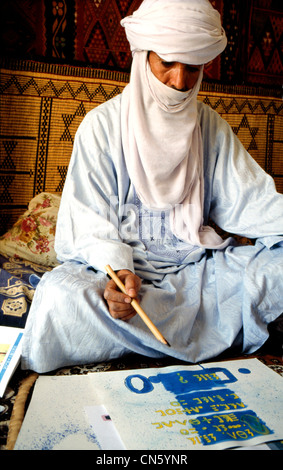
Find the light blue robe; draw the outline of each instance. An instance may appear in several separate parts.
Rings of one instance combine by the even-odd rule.
[[[62,264],[44,275],[37,288],[27,322],[23,340],[22,366],[43,373],[63,366],[108,360],[133,352],[152,357],[168,355],[190,362],[196,362],[214,357],[232,346],[239,345],[244,352],[251,353],[260,347],[268,337],[267,324],[277,318],[283,311],[283,195],[276,192],[272,178],[264,172],[245,150],[226,122],[214,111],[202,103],[197,104],[204,145],[204,225],[210,217],[221,228],[231,233],[257,239],[255,246],[236,246],[232,239],[228,247],[221,250],[206,250],[190,246],[174,237],[170,230],[168,213],[164,211],[151,211],[142,205],[128,177],[121,144],[120,111],[121,96],[118,96],[88,113],[77,132],[58,217],[55,249]],[[107,263],[115,270],[125,268],[133,271],[143,279],[140,304],[170,344],[170,348],[156,340],[138,315],[128,322],[112,319],[102,295],[108,279],[103,269]]]

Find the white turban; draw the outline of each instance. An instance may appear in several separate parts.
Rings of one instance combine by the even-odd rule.
[[[226,244],[211,227],[203,226],[203,200],[204,196],[202,139],[197,108],[197,97],[202,77],[202,67],[197,81],[192,89],[186,92],[173,89],[159,81],[151,71],[148,61],[148,51],[153,51],[164,60],[171,62],[181,62],[194,65],[201,65],[215,58],[226,46],[226,38],[220,22],[220,15],[213,9],[208,0],[145,0],[136,12],[122,21],[133,52],[133,60],[130,83],[122,92],[121,114],[122,145],[129,175],[136,192],[143,203],[152,209],[164,209],[169,208],[171,229],[174,235],[191,245],[212,248],[221,248]]]
[[[133,53],[140,50],[154,51],[165,60],[170,62],[175,61],[184,63],[197,65],[204,64],[212,60],[224,50],[227,44],[227,40],[224,29],[222,28],[220,14],[212,6],[208,0],[144,0],[139,9],[129,16],[122,20],[121,23],[125,28],[126,35]]]

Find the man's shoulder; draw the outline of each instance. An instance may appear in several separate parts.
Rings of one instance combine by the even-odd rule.
[[[120,133],[120,116],[121,96],[117,94],[116,96],[88,111],[80,123],[76,131],[76,139],[80,138],[84,140],[90,136],[95,136],[97,142],[108,140],[110,135],[112,140]]]
[[[121,94],[120,94],[102,103],[95,107],[87,113],[86,118],[92,119],[93,118],[104,115],[105,116],[113,115],[113,113],[118,113],[120,112],[121,100]]]
[[[219,117],[219,114],[208,105],[204,102],[199,99],[201,98],[198,98],[197,104],[199,117],[200,116],[206,118],[215,118]]]
[[[214,127],[212,128],[216,129],[220,129],[228,127],[228,123],[223,119],[219,113],[210,106],[202,101],[198,100],[197,104],[198,108],[198,115],[200,124],[203,129]]]
[[[97,127],[108,127],[112,121],[117,123],[117,122],[120,117],[120,109],[121,95],[118,95],[95,107],[86,113],[77,131],[82,132],[88,128]]]

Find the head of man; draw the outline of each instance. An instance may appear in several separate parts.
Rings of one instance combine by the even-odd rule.
[[[219,12],[213,8],[209,0],[144,0],[138,9],[130,16],[123,19],[121,23],[125,30],[133,55],[139,51],[152,51],[160,57],[164,62],[177,62],[188,65],[203,65],[212,60],[223,51],[227,43],[227,38],[221,24],[221,20]]]
[[[185,92],[192,89],[196,83],[198,79],[199,75],[201,71],[201,65],[184,64],[180,62],[173,61],[169,62],[164,60],[160,57],[154,51],[150,51],[148,55],[148,59],[151,69],[152,73],[164,84],[171,88],[181,91]]]

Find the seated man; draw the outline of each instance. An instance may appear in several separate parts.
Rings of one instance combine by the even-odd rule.
[[[24,336],[22,366],[43,373],[63,366],[108,360],[130,353],[136,353],[155,358],[167,355],[190,362],[198,362],[218,355],[231,347],[250,354],[261,347],[268,337],[268,324],[281,315],[283,308],[283,195],[277,193],[273,181],[246,151],[227,123],[213,110],[197,100],[204,65],[220,54],[227,42],[218,13],[207,0],[145,0],[136,12],[122,21],[133,53],[133,61],[130,82],[123,93],[88,113],[77,132],[58,217],[55,249],[62,264],[44,275],[37,288],[29,315]],[[131,299],[137,297],[144,310],[172,347],[157,340],[131,306]],[[255,245],[237,246],[233,239],[222,240],[208,224],[209,218],[226,231],[256,240]],[[125,283],[127,294],[122,294],[104,270],[108,263]]]

